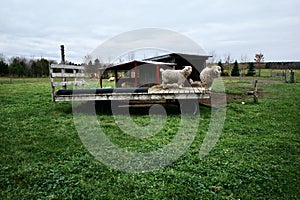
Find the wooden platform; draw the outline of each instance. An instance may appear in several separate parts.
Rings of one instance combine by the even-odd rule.
[[[165,89],[159,86],[155,86],[150,88],[142,89],[144,88],[115,88],[109,89],[105,88],[101,89],[83,89],[85,82],[84,80],[85,76],[84,71],[84,67],[80,66],[62,65],[52,64],[50,67],[50,75],[52,102],[77,101],[120,101],[124,100],[137,101],[145,101],[152,102],[159,101],[159,102],[163,101],[187,99],[206,99],[211,97],[209,91],[205,91],[204,88],[192,87],[186,87],[180,88],[176,87]],[[67,86],[72,86],[73,89],[67,89]],[[56,87],[60,87],[58,91]]]
[[[116,92],[108,93],[102,93],[98,94],[94,93],[87,94],[77,93],[75,89],[73,94],[65,95],[54,95],[54,102],[69,101],[108,101],[106,100],[115,101],[113,100],[119,101],[124,100],[141,101],[145,100],[150,101],[156,101],[188,99],[205,99],[210,98],[210,94],[206,92],[201,88],[186,87],[181,89],[169,89],[153,90],[149,89],[148,92],[136,93],[132,92],[128,93],[120,93]]]

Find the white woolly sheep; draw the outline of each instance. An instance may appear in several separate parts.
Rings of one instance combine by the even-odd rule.
[[[221,67],[219,66],[212,66],[211,68],[207,67],[202,70],[200,74],[200,79],[202,84],[205,88],[210,90],[213,82],[216,78],[220,77],[221,71]]]
[[[165,69],[160,69],[160,71],[162,74],[162,84],[163,88],[166,88],[167,86],[167,84],[171,84],[176,83],[180,89],[181,88],[182,88],[187,76],[189,76],[190,75],[192,71],[192,67],[190,66],[186,66],[181,70],[172,70],[168,69],[164,70]]]

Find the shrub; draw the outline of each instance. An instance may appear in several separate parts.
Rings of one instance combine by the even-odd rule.
[[[256,73],[253,62],[250,62],[248,66],[248,71],[246,75],[247,76],[254,76]]]
[[[238,63],[239,62],[235,61],[234,66],[231,72],[231,76],[240,76],[240,72],[238,67]]]

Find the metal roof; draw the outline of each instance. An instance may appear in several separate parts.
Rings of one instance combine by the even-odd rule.
[[[188,59],[202,58],[206,58],[206,59],[210,57],[211,57],[211,56],[204,54],[206,55],[202,54],[204,55],[193,54],[179,53],[168,53],[170,54],[166,54],[162,55],[149,58],[144,59],[144,61],[153,61],[160,60],[173,57],[177,56]]]
[[[135,66],[146,65],[144,64],[157,65],[174,66],[176,66],[176,63],[156,62],[158,61],[145,61],[147,60],[141,61],[137,60],[134,60],[130,61],[114,65],[111,65],[104,69],[107,70],[129,70],[135,67]]]

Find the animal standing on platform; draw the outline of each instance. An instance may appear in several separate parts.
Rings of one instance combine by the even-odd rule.
[[[160,69],[160,71],[162,74],[162,85],[164,89],[167,87],[167,84],[172,84],[176,83],[180,89],[181,88],[182,88],[185,81],[187,77],[191,74],[192,70],[192,67],[190,66],[185,66],[183,69],[179,70],[172,70],[168,69],[164,70],[165,69]]]
[[[200,78],[202,86],[209,90],[211,89],[214,79],[216,79],[220,77],[221,73],[221,67],[219,66],[214,66],[210,67],[206,67],[202,70],[200,74]]]

